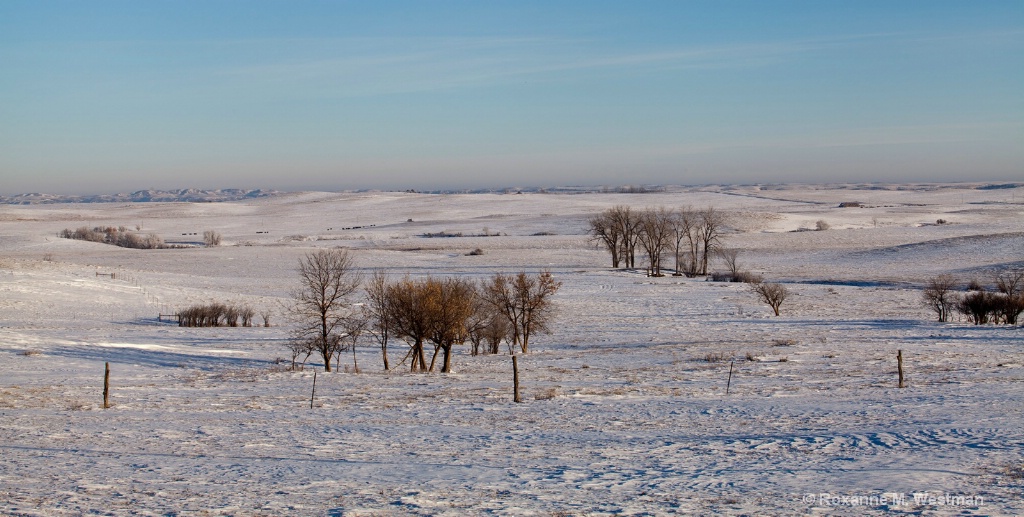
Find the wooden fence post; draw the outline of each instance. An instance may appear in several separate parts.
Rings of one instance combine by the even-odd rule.
[[[902,350],[898,350],[897,358],[898,364],[898,388],[905,388],[904,377],[903,361]]]
[[[106,362],[105,365],[104,384],[103,393],[103,408],[106,409],[110,407],[109,402],[109,385],[110,371],[109,362]]]
[[[517,359],[517,355],[512,354],[512,359],[513,371],[514,393],[514,403],[520,403],[521,401],[519,385],[519,376]]]
[[[310,402],[310,409],[313,409],[314,399],[315,394],[316,376],[317,372],[314,368],[314,374],[312,390]]]
[[[733,372],[734,360],[730,362],[730,367],[727,384],[727,390],[726,395],[728,395],[730,390],[731,382],[731,378],[733,374]]]

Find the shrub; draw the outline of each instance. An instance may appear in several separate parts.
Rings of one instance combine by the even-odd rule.
[[[181,327],[213,327],[226,326],[237,327],[240,319],[243,327],[251,327],[254,311],[246,306],[240,307],[215,302],[204,305],[194,305],[178,311],[177,316]],[[266,322],[268,316],[264,316]]]
[[[816,223],[816,230],[819,231],[829,230],[830,226],[826,221],[822,220],[818,220]]]
[[[725,353],[721,352],[717,352],[713,353],[709,353],[704,356],[703,360],[710,363],[723,362],[731,359],[731,356]]]
[[[789,292],[782,284],[777,283],[759,282],[750,284],[751,291],[762,301],[768,305],[773,309],[775,316],[779,316],[782,303],[787,299]]]
[[[957,310],[976,325],[980,325],[988,323],[991,315],[997,311],[998,307],[998,298],[986,291],[982,290],[972,290],[961,297],[956,306]]]
[[[484,254],[484,252],[481,248],[477,248],[465,254],[468,256],[479,256]]]
[[[203,238],[206,246],[219,246],[221,242],[221,236],[217,231],[208,230],[204,231]]]
[[[953,291],[955,287],[956,281],[951,275],[943,274],[930,280],[926,286],[922,294],[922,301],[925,306],[929,308],[937,314],[939,322],[947,322],[956,302],[955,296]]]

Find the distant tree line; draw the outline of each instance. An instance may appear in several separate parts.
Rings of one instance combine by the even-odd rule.
[[[167,247],[163,239],[153,233],[143,236],[130,232],[125,226],[115,227],[110,226],[104,227],[95,227],[91,229],[83,226],[75,230],[65,229],[59,233],[60,238],[64,238],[109,244],[125,248],[144,249],[161,249]]]

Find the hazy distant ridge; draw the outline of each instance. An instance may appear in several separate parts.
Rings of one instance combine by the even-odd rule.
[[[7,204],[40,204],[75,203],[132,202],[210,202],[233,201],[273,196],[281,193],[275,190],[249,189],[223,189],[213,190],[191,189],[177,189],[175,190],[144,190],[128,193],[89,195],[82,196],[76,195],[59,195],[35,193],[22,194],[10,196],[0,196],[0,203]]]

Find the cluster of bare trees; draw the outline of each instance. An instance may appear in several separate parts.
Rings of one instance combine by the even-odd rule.
[[[969,322],[979,325],[990,323],[999,323],[1011,325],[1017,324],[1019,316],[1024,310],[1024,271],[999,273],[995,279],[996,291],[989,291],[977,282],[971,282],[966,291],[958,290],[959,283],[953,275],[943,274],[928,281],[922,294],[922,303],[936,314],[939,322],[946,322],[950,320],[955,311],[965,317]]]
[[[588,224],[591,237],[611,254],[612,268],[635,268],[638,248],[646,257],[648,275],[662,276],[662,257],[669,252],[675,257],[675,273],[690,276],[707,275],[710,260],[718,248],[725,225],[725,217],[712,207],[701,210],[686,208],[676,210],[648,208],[634,211],[631,207],[619,205],[589,218]]]
[[[251,327],[256,312],[249,306],[238,306],[219,303],[211,303],[203,305],[196,305],[180,310],[176,314],[181,327],[217,327],[221,326],[236,327],[240,326]]]
[[[390,281],[380,272],[374,274],[366,288],[367,302],[364,307],[370,330],[381,348],[386,370],[390,367],[387,356],[388,343],[395,339],[403,341],[409,347],[403,363],[409,359],[411,371],[433,371],[439,354],[442,358],[441,372],[451,372],[452,347],[470,342],[474,353],[498,353],[503,342],[512,350],[528,353],[531,336],[548,331],[553,314],[552,297],[561,286],[548,271],[533,276],[523,272],[513,275],[498,274],[479,283],[460,278],[406,278]],[[433,353],[427,362],[427,346],[433,346]]]
[[[58,234],[62,238],[75,239],[114,245],[125,248],[146,249],[159,249],[167,247],[162,238],[154,234],[143,236],[130,232],[125,226],[115,227],[95,227],[91,229],[83,226],[75,230],[65,229]]]
[[[295,295],[293,314],[296,324],[296,330],[290,343],[293,365],[298,357],[318,353],[323,358],[326,371],[330,371],[330,361],[343,350],[351,349],[355,361],[355,347],[361,336],[371,335],[380,347],[385,370],[391,369],[387,348],[397,340],[409,346],[402,363],[409,361],[411,371],[433,371],[440,355],[442,372],[451,372],[453,347],[471,342],[473,353],[486,352],[497,353],[502,343],[507,343],[510,350],[528,351],[531,336],[548,331],[554,312],[551,298],[561,286],[548,271],[533,276],[523,272],[513,275],[498,274],[479,283],[464,278],[450,277],[403,278],[391,281],[382,272],[374,272],[363,288],[366,300],[359,305],[352,304],[350,298],[361,285],[361,280],[354,270],[351,257],[346,251],[334,249],[313,252],[300,261],[301,286]],[[428,361],[428,347],[433,347]]]

